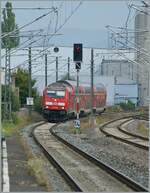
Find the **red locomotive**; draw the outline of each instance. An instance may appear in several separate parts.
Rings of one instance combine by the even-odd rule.
[[[76,97],[76,81],[71,81],[65,80],[67,81],[58,81],[49,85],[44,89],[43,94],[42,104],[43,112],[44,117],[50,121],[55,120],[61,120],[65,119],[69,117],[75,117],[76,115],[76,102],[77,104]],[[80,115],[88,113],[90,113],[91,101],[91,90],[90,85],[86,84],[81,84],[79,87],[79,103]],[[104,111],[106,103],[106,91],[105,87],[101,84],[100,84],[96,87],[94,87],[94,95],[93,108],[96,112],[100,112]]]

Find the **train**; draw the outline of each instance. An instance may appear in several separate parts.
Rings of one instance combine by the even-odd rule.
[[[75,118],[77,113],[77,100],[78,100],[76,96],[77,88],[76,81],[66,80],[64,81],[60,80],[58,81],[53,83],[49,85],[45,88],[43,92],[42,103],[42,109],[44,118],[45,118],[49,121],[59,121],[64,120],[70,118]],[[80,84],[78,89],[79,95],[79,104],[78,102],[79,114],[80,116],[88,114],[91,112],[91,88],[89,84]],[[99,113],[104,111],[106,106],[106,98],[107,96],[106,89],[103,84],[99,84],[93,88],[94,93],[93,100],[93,111]]]

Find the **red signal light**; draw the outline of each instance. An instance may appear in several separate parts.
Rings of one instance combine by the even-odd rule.
[[[74,44],[73,57],[74,62],[82,62],[82,44]]]
[[[79,52],[80,52],[80,47],[76,47],[76,51]]]

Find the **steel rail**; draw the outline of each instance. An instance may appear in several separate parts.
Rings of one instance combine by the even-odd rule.
[[[144,140],[149,141],[149,138],[141,135],[140,134],[136,134],[132,132],[128,131],[125,129],[123,129],[123,125],[128,122],[130,121],[128,120],[125,121],[118,126],[118,130],[119,130],[124,133],[131,136]]]
[[[71,188],[76,192],[83,192],[83,191],[80,187],[75,181],[71,175],[65,171],[65,169],[58,164],[57,160],[54,159],[43,146],[40,142],[36,137],[34,134],[34,129],[35,131],[36,127],[41,125],[37,125],[38,126],[36,126],[32,129],[32,136],[35,141],[37,144],[42,150],[44,154],[50,162],[54,165],[57,170],[66,181]]]
[[[141,192],[141,191],[146,192],[148,192],[148,189],[135,181],[132,179],[126,176],[122,173],[116,170],[110,166],[94,157],[91,155],[85,152],[79,148],[73,145],[65,140],[56,134],[58,133],[54,131],[54,129],[56,126],[56,125],[51,128],[50,129],[51,134],[57,138],[59,140],[76,152],[83,156],[83,157],[87,159],[102,169],[106,171],[110,174],[115,177],[120,181],[124,183],[129,187],[136,191]]]
[[[119,120],[127,118],[133,118],[133,116],[129,116],[127,117],[119,118],[114,120],[108,121],[110,122],[105,123],[99,128],[101,132],[102,132],[107,136],[113,137],[114,138],[118,140],[126,143],[129,144],[133,145],[139,148],[146,149],[144,150],[149,150],[149,148],[150,147],[146,146],[133,142],[134,141],[130,141],[126,139],[116,136],[110,133],[109,133],[105,130],[104,129],[106,126]],[[131,120],[129,119],[127,120],[125,121],[127,121]],[[118,129],[119,129],[117,125],[116,127]],[[134,137],[136,137],[135,135]]]

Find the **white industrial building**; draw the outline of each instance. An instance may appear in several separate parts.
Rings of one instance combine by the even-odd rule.
[[[135,60],[136,60],[138,64],[138,69],[137,67],[138,73],[138,77],[139,91],[140,105],[141,105],[147,106],[149,103],[149,99],[150,95],[149,92],[150,72],[150,12],[149,7],[145,7],[145,12],[143,12],[137,11],[135,19],[135,44],[137,52],[136,52],[135,56]]]
[[[133,62],[126,60],[109,60],[103,59],[101,64],[100,75],[109,76],[122,77],[133,80],[137,80],[137,73],[136,71],[137,67]]]

